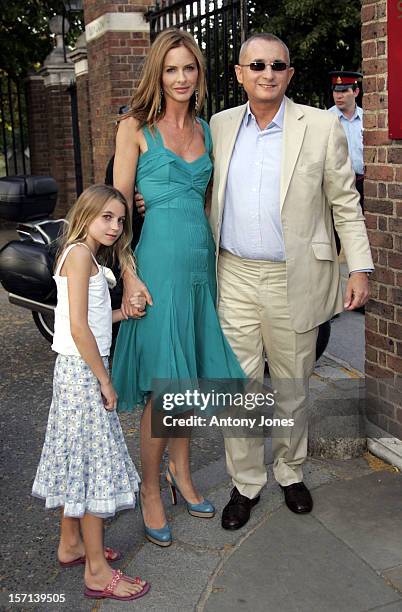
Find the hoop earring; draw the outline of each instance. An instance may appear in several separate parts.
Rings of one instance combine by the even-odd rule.
[[[160,89],[160,98],[158,107],[157,112],[159,114],[161,113],[162,107],[162,102],[164,93],[162,87]]]
[[[198,100],[199,94],[198,89],[195,89],[194,95],[195,94],[194,111],[197,113],[199,109],[198,104]]]

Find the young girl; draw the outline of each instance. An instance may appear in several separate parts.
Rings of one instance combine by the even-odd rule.
[[[45,499],[47,508],[63,507],[58,558],[62,568],[85,563],[85,596],[99,599],[104,598],[131,600],[143,596],[149,589],[149,584],[139,578],[130,578],[118,570],[113,570],[107,562],[119,560],[121,554],[103,546],[103,519],[122,509],[134,507],[139,478],[126,446],[118,417],[115,411],[117,398],[108,373],[108,358],[112,336],[112,323],[123,319],[120,309],[112,312],[107,282],[102,268],[97,262],[108,257],[117,258],[122,270],[134,266],[130,248],[131,235],[130,222],[126,200],[119,191],[107,185],[94,185],[84,191],[70,212],[68,228],[54,276],[57,286],[58,299],[55,314],[55,330],[52,348],[58,353],[54,370],[53,393],[44,446],[31,494]]]

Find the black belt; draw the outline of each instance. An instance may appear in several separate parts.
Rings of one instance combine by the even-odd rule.
[[[356,178],[356,182],[362,182],[364,179],[364,175],[362,174],[357,174],[356,172],[355,176]]]

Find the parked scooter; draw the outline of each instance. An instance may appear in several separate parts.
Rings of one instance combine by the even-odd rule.
[[[0,282],[9,295],[9,301],[14,304],[31,310],[34,321],[40,332],[48,341],[52,341],[54,325],[54,310],[56,303],[56,288],[53,278],[53,265],[58,237],[60,236],[65,226],[65,219],[53,220],[49,218],[55,208],[58,190],[56,182],[51,176],[17,176],[0,178],[0,218],[19,223],[16,229],[21,240],[13,240],[0,249]]]
[[[53,177],[35,176],[19,176],[0,178],[0,217],[9,221],[14,221],[18,223],[16,230],[21,240],[13,240],[0,249],[0,282],[9,295],[10,303],[26,308],[32,312],[33,319],[39,331],[50,343],[53,339],[54,325],[54,311],[57,299],[56,285],[53,278],[54,263],[58,248],[60,238],[66,226],[66,219],[53,220],[47,217],[54,211],[57,198],[57,185]],[[112,271],[105,269],[107,281],[111,290],[112,307],[119,307],[121,300],[121,290],[116,285],[116,280]]]

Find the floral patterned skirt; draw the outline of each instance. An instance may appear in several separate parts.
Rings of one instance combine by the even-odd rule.
[[[53,384],[53,396],[49,414],[45,440],[32,491],[33,496],[46,499],[46,508],[64,507],[64,515],[79,518],[88,513],[104,518],[114,515],[117,511],[134,507],[140,479],[128,452],[118,416],[116,411],[108,411],[104,408],[99,383],[89,367],[81,357],[58,355],[55,365]],[[103,358],[106,369],[108,365],[108,358]]]

